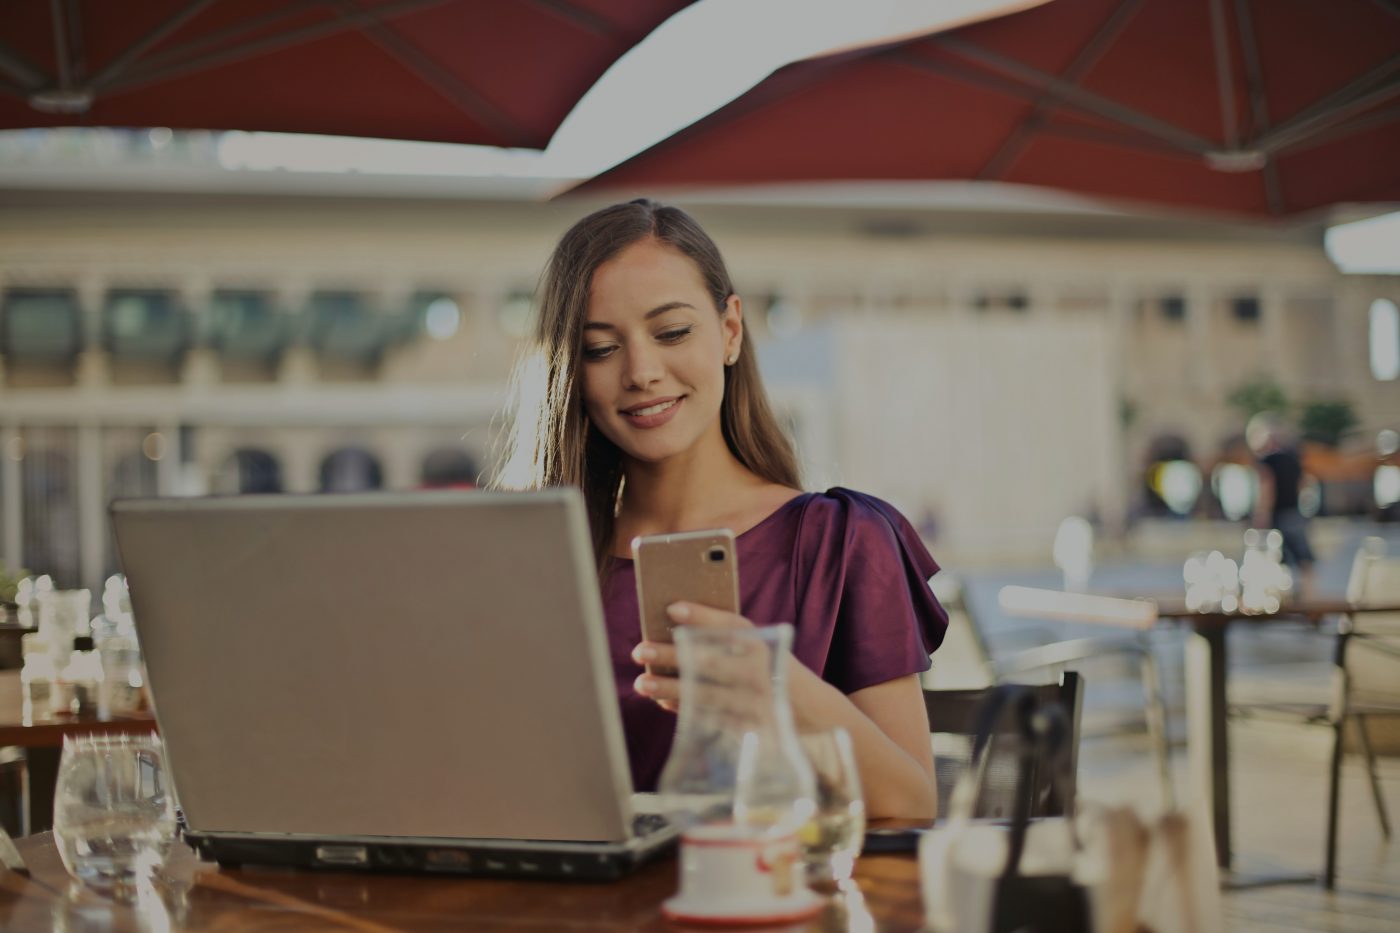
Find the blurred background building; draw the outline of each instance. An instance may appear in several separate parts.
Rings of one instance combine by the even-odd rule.
[[[889,498],[921,526],[942,561],[957,566],[1047,563],[1056,528],[1066,514],[1089,517],[1105,545],[1135,556],[1176,555],[1213,536],[1234,542],[1253,504],[1254,478],[1241,432],[1255,411],[1284,408],[1307,437],[1308,503],[1325,550],[1328,517],[1394,519],[1400,488],[1396,432],[1400,427],[1400,276],[1342,274],[1324,252],[1321,224],[1257,225],[921,195],[847,196],[837,187],[812,198],[714,195],[682,202],[716,235],[736,278],[770,389],[798,442],[810,487],[849,484]],[[231,170],[220,165],[220,135],[158,131],[10,132],[0,142],[0,556],[69,585],[96,587],[117,565],[105,518],[108,500],[122,496],[407,489],[484,480],[506,412],[508,376],[532,324],[534,285],[553,241],[598,199],[542,200],[551,180]]]

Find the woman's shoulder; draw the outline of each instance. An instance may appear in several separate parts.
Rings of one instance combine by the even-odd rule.
[[[833,487],[823,492],[810,492],[801,497],[804,521],[841,526],[857,530],[864,528],[875,530],[912,528],[906,518],[889,502],[872,495],[843,487]]]
[[[796,536],[799,548],[811,552],[837,550],[847,554],[858,553],[870,559],[880,554],[913,558],[914,563],[936,569],[916,529],[896,507],[881,498],[844,487],[834,487],[823,492],[808,493],[802,498]]]

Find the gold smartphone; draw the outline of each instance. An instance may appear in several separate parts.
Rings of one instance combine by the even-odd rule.
[[[678,601],[685,601],[737,613],[739,609],[738,573],[734,534],[726,529],[638,537],[632,540],[632,548],[642,635],[648,641],[671,643],[673,626],[665,611],[668,606]],[[649,673],[674,676],[674,669],[648,669]]]

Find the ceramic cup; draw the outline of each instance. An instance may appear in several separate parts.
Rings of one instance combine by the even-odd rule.
[[[663,912],[675,920],[725,920],[733,922],[775,922],[812,916],[823,904],[802,882],[803,863],[796,834],[775,837],[760,828],[726,823],[691,827],[682,836],[680,850],[680,893],[665,904]]]

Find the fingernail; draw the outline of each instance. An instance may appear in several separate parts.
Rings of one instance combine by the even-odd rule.
[[[673,603],[667,607],[667,612],[670,617],[677,621],[684,621],[690,618],[691,614],[691,609],[689,605],[685,603]]]
[[[633,659],[642,662],[647,662],[655,659],[658,655],[657,650],[651,646],[643,645],[638,645],[633,652]]]
[[[645,675],[637,678],[634,682],[634,688],[637,693],[650,696],[654,691],[656,687],[656,682],[654,678]]]

